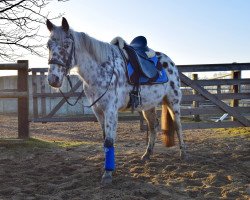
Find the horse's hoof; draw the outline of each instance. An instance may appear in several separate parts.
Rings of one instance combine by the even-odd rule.
[[[103,185],[107,185],[112,183],[112,172],[105,172],[103,176],[102,175],[102,179],[101,184]]]
[[[181,150],[180,155],[181,160],[187,161],[188,159],[189,161],[189,156],[186,152],[182,152]]]
[[[150,155],[146,153],[147,154],[144,154],[141,158],[141,160],[145,162],[146,161],[150,160]]]

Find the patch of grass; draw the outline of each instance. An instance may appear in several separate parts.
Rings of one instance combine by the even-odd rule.
[[[56,146],[52,143],[47,141],[44,141],[42,140],[31,138],[26,140],[18,139],[0,139],[0,147],[13,148],[32,148],[36,147],[41,148],[51,148]]]
[[[59,147],[67,148],[71,147],[75,147],[83,145],[88,146],[98,145],[100,144],[96,142],[82,141],[54,141],[53,143]]]
[[[35,148],[33,147],[42,148],[65,148],[81,146],[81,145],[88,146],[98,145],[100,144],[96,142],[80,141],[61,141],[43,140],[35,138],[31,138],[27,140],[15,139],[0,139],[0,147],[13,148]]]
[[[236,137],[237,137],[241,136],[239,137],[246,137],[249,141],[250,139],[250,127],[239,127],[235,128],[222,128],[214,129],[214,130],[219,132],[220,134],[215,137],[223,138]]]

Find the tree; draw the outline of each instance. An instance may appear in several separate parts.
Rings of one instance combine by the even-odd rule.
[[[44,25],[46,19],[50,17],[50,19],[57,18],[62,16],[62,14],[57,14],[59,15],[51,17],[49,12],[44,13],[44,8],[53,0],[1,0],[0,3],[0,60],[11,61],[15,60],[16,58],[28,53],[37,55],[42,56],[42,49],[44,48],[44,44],[41,43],[43,36],[38,34],[39,29],[41,25]],[[68,0],[56,0],[63,2]]]

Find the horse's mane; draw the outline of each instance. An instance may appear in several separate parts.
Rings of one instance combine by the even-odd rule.
[[[107,61],[111,53],[111,45],[108,43],[103,42],[95,39],[86,34],[87,33],[73,31],[71,30],[73,36],[75,41],[75,47],[81,52],[85,52],[87,51],[91,57],[97,61],[100,64]]]

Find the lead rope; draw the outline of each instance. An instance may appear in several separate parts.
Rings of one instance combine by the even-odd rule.
[[[113,60],[113,68],[112,75],[109,82],[108,86],[105,92],[92,103],[92,104],[87,106],[83,105],[81,106],[85,107],[90,108],[98,102],[107,92],[108,91],[112,81],[115,69],[114,54],[113,50],[112,52]],[[66,97],[62,91],[61,90],[60,88],[59,90],[60,92],[64,98],[68,105],[69,104],[71,106],[75,106],[78,102],[83,94],[84,94],[84,90],[82,90],[82,91],[74,103],[69,102],[68,99],[69,98],[71,97]],[[71,88],[72,90],[72,83],[69,75],[66,76],[68,81]]]

